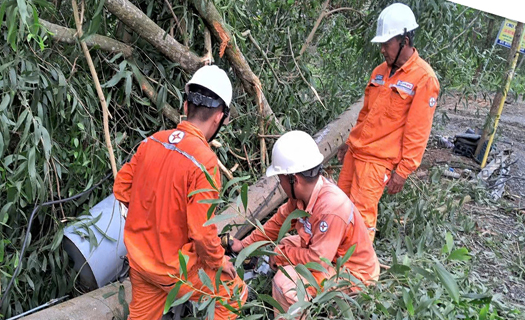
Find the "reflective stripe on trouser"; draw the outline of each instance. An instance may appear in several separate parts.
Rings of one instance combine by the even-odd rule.
[[[345,156],[342,169],[339,176],[338,185],[342,191],[346,193],[362,215],[365,225],[368,229],[371,241],[373,241],[375,234],[377,221],[378,205],[380,199],[383,193],[386,182],[390,177],[390,171],[382,165],[357,159],[353,156],[352,152],[348,151]]]
[[[146,274],[130,268],[130,277],[132,288],[132,299],[129,306],[130,314],[128,320],[150,320],[161,319],[168,294],[175,284],[176,280],[168,275],[164,276]],[[235,288],[241,289],[242,304],[246,301],[248,293],[247,288],[238,276],[232,280],[229,275],[222,273],[221,280],[228,284],[230,293],[233,294]],[[188,273],[188,281],[196,288],[205,292],[210,293],[209,289],[203,285],[198,276],[198,269],[204,267],[196,265]],[[215,319],[220,320],[230,320],[238,318],[217,302],[215,310]],[[177,296],[179,298],[192,290],[189,286],[182,285]],[[221,285],[217,294],[223,297],[231,297],[223,286]],[[215,279],[215,271],[207,268],[203,268],[211,279]],[[194,292],[189,300],[198,301],[202,294],[198,292]],[[238,301],[228,300],[227,303],[234,308],[240,308]]]

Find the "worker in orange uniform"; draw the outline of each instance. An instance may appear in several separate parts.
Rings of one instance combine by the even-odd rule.
[[[188,119],[180,123],[175,130],[161,131],[143,141],[129,163],[125,164],[119,172],[114,184],[114,196],[129,209],[124,231],[124,240],[128,253],[132,291],[129,319],[161,319],[167,296],[178,280],[172,276],[184,278],[179,261],[179,251],[190,259],[186,263],[188,281],[193,287],[182,285],[176,297],[181,297],[194,289],[212,293],[202,283],[198,275],[199,268],[204,270],[213,280],[217,271],[222,266],[221,279],[228,285],[228,290],[222,286],[215,294],[221,296],[226,303],[237,308],[241,302],[230,299],[236,290],[245,302],[247,294],[243,281],[237,276],[234,266],[225,255],[215,224],[204,227],[210,205],[200,201],[219,198],[216,191],[204,192],[189,196],[193,191],[212,188],[202,170],[202,166],[213,176],[215,186],[218,190],[221,184],[217,158],[208,143],[229,119],[229,107],[232,97],[232,86],[227,74],[216,66],[204,66],[196,72],[185,88],[187,98],[183,106]],[[218,303],[215,310],[215,319],[236,319],[235,315]],[[196,301],[203,295],[195,291],[190,299]]]
[[[371,41],[381,43],[381,52],[385,60],[382,64],[375,68],[366,87],[363,107],[345,145],[339,149],[338,158],[343,164],[338,183],[339,187],[347,194],[359,210],[368,229],[372,242],[375,236],[378,208],[378,203],[386,186],[389,194],[395,194],[401,191],[407,178],[420,165],[430,133],[439,92],[439,83],[433,70],[419,55],[417,50],[413,47],[414,30],[418,27],[412,10],[404,4],[394,3],[383,10],[379,16],[376,35]]]
[[[267,240],[276,241],[281,227],[289,215],[296,209],[304,210],[309,214],[307,217],[296,219],[292,224],[299,234],[283,238],[275,250],[278,255],[270,257],[270,267],[283,266],[292,279],[288,278],[283,272],[278,271],[273,279],[273,296],[286,311],[298,300],[295,283],[299,276],[292,266],[312,262],[320,263],[328,270],[328,274],[317,271],[311,271],[320,286],[323,279],[333,276],[336,272],[321,260],[322,256],[335,264],[336,259],[343,256],[355,244],[355,250],[345,265],[350,273],[365,284],[369,284],[378,279],[379,273],[379,262],[361,216],[347,196],[334,184],[320,175],[324,158],[311,136],[301,131],[291,131],[280,137],[276,142],[272,151],[272,163],[265,173],[268,177],[277,175],[283,189],[290,199],[280,207],[277,212],[264,226],[264,234],[259,230],[254,231],[242,241],[234,239],[232,250],[238,252],[255,242]]]

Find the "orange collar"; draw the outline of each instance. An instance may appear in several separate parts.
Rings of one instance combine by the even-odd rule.
[[[414,51],[410,58],[398,69],[407,72],[409,72],[412,67],[417,59],[420,57],[416,48],[413,48]]]
[[[324,177],[321,176],[318,180],[313,190],[307,207],[305,211],[311,214],[312,214],[313,207],[314,207],[319,196],[319,194],[321,190],[324,185]]]
[[[188,121],[182,121],[182,122],[178,124],[177,129],[183,131],[187,133],[195,136],[201,140],[207,145],[205,146],[209,146],[209,145],[204,135],[200,129],[195,126],[195,125]]]

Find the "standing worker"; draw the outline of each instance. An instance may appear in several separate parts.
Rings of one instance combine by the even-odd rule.
[[[439,83],[433,70],[420,56],[413,46],[414,32],[418,25],[410,8],[404,4],[394,3],[383,10],[378,19],[376,35],[371,42],[381,43],[381,53],[386,61],[375,68],[366,87],[363,107],[346,143],[339,149],[338,158],[343,164],[338,183],[339,187],[349,196],[359,210],[369,231],[370,239],[374,239],[377,221],[378,203],[386,186],[389,194],[395,194],[401,191],[408,176],[417,169],[420,164],[428,141],[439,92]]]
[[[320,258],[326,258],[334,264],[337,258],[344,256],[349,249],[355,245],[355,250],[345,265],[350,273],[365,284],[369,284],[378,279],[379,273],[379,262],[360,214],[345,194],[335,185],[320,175],[324,158],[312,137],[303,131],[292,131],[285,134],[276,141],[272,151],[272,163],[266,172],[267,177],[278,175],[281,186],[289,198],[287,202],[280,207],[277,212],[264,226],[264,234],[259,230],[254,231],[242,241],[235,239],[232,248],[235,253],[258,241],[270,240],[276,241],[283,223],[295,209],[305,210],[310,216],[292,220],[292,225],[299,234],[283,238],[275,250],[277,256],[270,256],[270,266],[275,270],[277,266],[283,266],[285,271],[292,279],[288,278],[281,270],[277,272],[272,283],[272,295],[286,312],[298,300],[295,281],[300,277],[292,265],[314,262],[320,263],[328,270],[328,274],[317,271],[311,271],[320,286],[323,279],[329,278],[335,274],[335,270],[324,263]],[[356,286],[353,290],[358,290]]]
[[[231,298],[234,291],[240,292],[243,303],[247,296],[243,282],[237,275],[234,267],[225,255],[215,225],[204,226],[210,205],[200,201],[218,198],[218,193],[213,191],[202,192],[189,196],[193,191],[212,188],[201,168],[203,167],[213,176],[216,189],[220,189],[220,177],[217,158],[208,144],[215,136],[223,124],[229,121],[229,107],[232,97],[232,86],[227,74],[216,66],[204,66],[196,72],[185,88],[187,98],[183,105],[188,120],[180,123],[175,130],[161,131],[144,140],[129,163],[125,164],[119,172],[114,184],[114,196],[129,209],[124,231],[124,240],[128,253],[132,291],[129,319],[161,319],[167,296],[177,281],[171,275],[184,278],[179,262],[179,251],[190,258],[186,264],[188,282],[192,283],[193,289],[185,284],[180,287],[177,297],[181,297],[194,289],[212,293],[202,284],[197,271],[202,268],[213,280],[218,269],[223,268],[220,278],[230,289],[222,287],[215,294],[220,295],[230,306],[239,307],[239,302]],[[235,315],[229,312],[224,306],[216,304],[215,319],[236,319]],[[190,299],[197,302],[201,294],[195,291]]]

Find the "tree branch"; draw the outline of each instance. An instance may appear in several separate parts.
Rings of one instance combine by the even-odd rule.
[[[256,102],[260,109],[260,116],[269,118],[280,131],[284,131],[284,127],[279,123],[267,101],[262,90],[262,86],[258,77],[254,74],[242,53],[234,42],[231,41],[232,36],[226,27],[221,15],[211,1],[207,0],[192,0],[190,1],[213,33],[215,37],[221,40],[221,53],[224,50],[235,71],[241,80],[244,88],[249,93],[255,96]]]
[[[115,53],[120,52],[125,56],[123,57],[128,57],[132,55],[133,49],[132,47],[119,41],[115,40],[111,38],[95,34],[91,36],[84,40],[87,46],[92,48],[94,47],[98,47],[102,50]],[[40,24],[46,28],[51,33],[50,37],[57,41],[66,43],[71,44],[75,44],[77,40],[75,34],[76,36],[77,30],[68,28],[58,25],[54,24],[43,19],[39,18]]]
[[[163,54],[171,60],[180,64],[182,69],[192,74],[203,65],[200,57],[199,57],[187,47],[181,44],[168,34],[139,9],[127,0],[106,0],[104,4],[109,11],[113,14],[121,21],[156,48]]]
[[[90,54],[87,46],[85,42],[81,39],[83,34],[82,27],[80,21],[79,12],[76,0],[72,0],[72,6],[74,18],[76,24],[77,30],[77,35],[88,64],[91,73],[94,81],[98,96],[102,106],[103,114],[103,122],[105,139],[108,150],[110,161],[111,166],[113,173],[115,179],[117,175],[117,170],[115,158],[111,142],[111,138],[109,132],[109,118],[108,120],[109,113],[106,102],[104,94],[100,85],[96,71]]]
[[[318,18],[315,23],[313,28],[308,36],[299,53],[298,58],[299,59],[301,58],[303,54],[306,50],[313,39],[314,36],[321,22],[326,15],[326,10],[329,4],[330,0],[326,0],[323,4],[322,7],[321,12]]]

